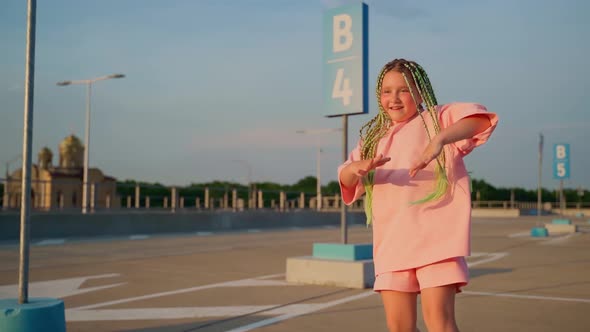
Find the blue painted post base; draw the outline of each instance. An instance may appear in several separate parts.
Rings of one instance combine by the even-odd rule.
[[[544,227],[535,227],[531,229],[531,236],[534,237],[547,237],[548,235],[548,230]]]
[[[571,220],[569,219],[553,219],[552,222],[552,224],[557,224],[568,225],[572,224]]]
[[[0,331],[36,332],[40,331],[47,332],[66,332],[65,317],[65,308],[62,300],[49,298],[29,298],[29,302],[25,304],[19,304],[17,299],[0,299]]]
[[[313,243],[313,258],[353,261],[373,259],[373,248],[372,244],[349,244],[327,243]]]

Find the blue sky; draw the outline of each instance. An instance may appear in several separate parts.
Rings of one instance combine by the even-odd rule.
[[[35,82],[33,157],[45,145],[54,151],[54,164],[58,163],[57,146],[64,137],[72,133],[84,138],[85,86],[57,87],[56,81],[84,79],[122,72],[127,78],[93,84],[90,164],[119,179],[133,179],[181,185],[218,179],[247,182],[247,164],[252,167],[252,180],[292,183],[305,176],[315,175],[317,135],[296,134],[297,130],[341,127],[341,119],[322,116],[322,22],[324,9],[354,2],[329,0],[104,0],[98,1],[58,0],[38,1]],[[586,102],[590,72],[589,20],[590,3],[579,0],[415,1],[365,0],[369,7],[369,46],[370,114],[349,117],[349,147],[355,146],[359,128],[375,114],[377,108],[372,93],[378,70],[389,60],[401,57],[415,60],[426,67],[440,102],[471,101],[482,103],[501,118],[493,138],[465,159],[472,174],[497,186],[535,188],[537,183],[537,143],[540,130],[545,134],[544,187],[556,188],[559,182],[552,179],[551,145],[563,142],[571,144],[571,179],[565,181],[565,186],[590,188],[589,110]],[[3,0],[0,4],[0,162],[2,166],[22,151],[23,101],[26,1]],[[322,134],[322,183],[336,179],[336,169],[342,158],[341,133]],[[21,166],[13,162],[11,170]]]

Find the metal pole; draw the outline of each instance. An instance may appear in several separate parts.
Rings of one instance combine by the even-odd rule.
[[[538,162],[538,182],[537,203],[537,217],[538,221],[540,220],[542,204],[542,189],[541,185],[542,177],[542,162],[543,140],[543,136],[540,132],[539,137],[539,141]]]
[[[316,170],[316,187],[317,207],[317,211],[321,211],[322,207],[322,203],[323,197],[322,199],[321,184],[321,146],[319,138],[318,139],[317,161]]]
[[[87,84],[86,117],[85,139],[84,158],[83,180],[82,207],[82,213],[85,214],[88,212],[88,178],[89,156],[89,150],[90,142],[89,144],[90,130],[90,123],[91,101],[91,89],[92,83],[90,80]]]
[[[8,208],[8,190],[9,180],[8,162],[6,168],[6,173],[4,181],[4,185],[2,206],[2,210],[7,210]]]
[[[564,201],[563,184],[563,179],[561,179],[560,182],[560,192],[559,196],[560,200],[559,202],[560,206],[560,215],[563,216],[564,214],[564,207],[565,203]]]
[[[26,60],[25,58],[26,70],[25,77],[24,110],[23,151],[22,156],[22,175],[20,228],[20,250],[19,273],[19,304],[28,304],[29,255],[29,243],[30,233],[29,229],[30,219],[31,168],[31,158],[33,123],[34,77],[35,41],[36,0],[28,0],[27,15]]]
[[[347,213],[347,208],[346,204],[341,204],[341,241],[343,244],[347,244],[347,219],[346,221]],[[348,158],[348,115],[343,115],[343,161],[346,161]]]

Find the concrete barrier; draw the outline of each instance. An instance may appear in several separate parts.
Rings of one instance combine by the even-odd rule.
[[[30,232],[32,240],[53,238],[92,237],[109,236],[126,236],[136,234],[185,233],[204,231],[224,231],[256,229],[325,226],[329,225],[340,226],[340,212],[320,212],[305,210],[279,213],[275,211],[258,211],[230,212],[225,211],[203,212],[182,212],[172,213],[168,212],[100,213],[83,215],[79,213],[36,213],[31,216],[31,223]],[[20,222],[19,216],[16,212],[8,214],[0,214],[0,241],[15,241],[19,240]],[[346,220],[349,225],[360,224],[365,225],[365,216],[363,212],[349,212]]]
[[[577,225],[573,224],[561,224],[547,223],[545,227],[550,235],[571,234],[577,232]]]
[[[493,217],[512,218],[520,216],[520,209],[505,209],[483,208],[472,208],[472,217]]]
[[[272,210],[257,210],[237,212],[225,211],[200,211],[180,210],[174,214],[169,211],[145,210],[122,211],[113,212],[100,212],[84,215],[77,212],[34,212],[31,216],[31,225],[30,232],[32,240],[57,238],[116,236],[124,236],[137,234],[186,233],[202,231],[222,231],[243,230],[253,228],[259,229],[324,226],[331,225],[340,226],[340,211],[319,212],[312,210],[293,210],[285,212],[279,212]],[[20,222],[19,214],[14,212],[0,213],[0,241],[15,241],[19,240]],[[472,217],[518,217],[518,209],[473,209]],[[363,211],[349,211],[347,219],[349,225],[365,225],[366,218]]]
[[[292,257],[287,259],[286,266],[286,281],[292,283],[342,287],[355,288],[361,289],[373,287],[375,278],[373,260],[366,260],[352,261],[314,258],[310,256],[305,256],[301,257]]]

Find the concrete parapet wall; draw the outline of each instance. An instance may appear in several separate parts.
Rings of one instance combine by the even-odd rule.
[[[163,211],[105,212],[85,215],[75,212],[71,213],[63,212],[34,213],[31,217],[31,240],[54,238],[116,236],[122,236],[138,234],[185,233],[204,231],[226,231],[252,229],[260,229],[340,225],[340,211],[320,212],[309,210],[282,212],[263,210],[236,212],[220,211],[181,211],[174,213]],[[0,241],[15,241],[19,239],[20,223],[19,213],[0,213]],[[473,209],[472,217],[519,217],[519,209],[488,209]],[[366,219],[363,211],[349,211],[347,219],[349,225],[364,225]]]
[[[30,235],[32,240],[55,238],[112,236],[123,236],[137,234],[177,233],[186,233],[204,231],[225,231],[238,230],[320,226],[327,225],[340,226],[340,213],[332,212],[298,211],[280,213],[273,211],[246,211],[244,212],[180,212],[176,213],[164,212],[122,213],[100,213],[84,215],[77,213],[48,213],[32,214],[31,219]],[[13,241],[19,239],[20,219],[19,214],[0,214],[0,241]],[[349,212],[347,219],[348,225],[365,223],[364,213],[360,212]]]
[[[483,208],[472,208],[472,217],[504,217],[508,218],[513,217],[520,217],[520,209],[505,209]]]

